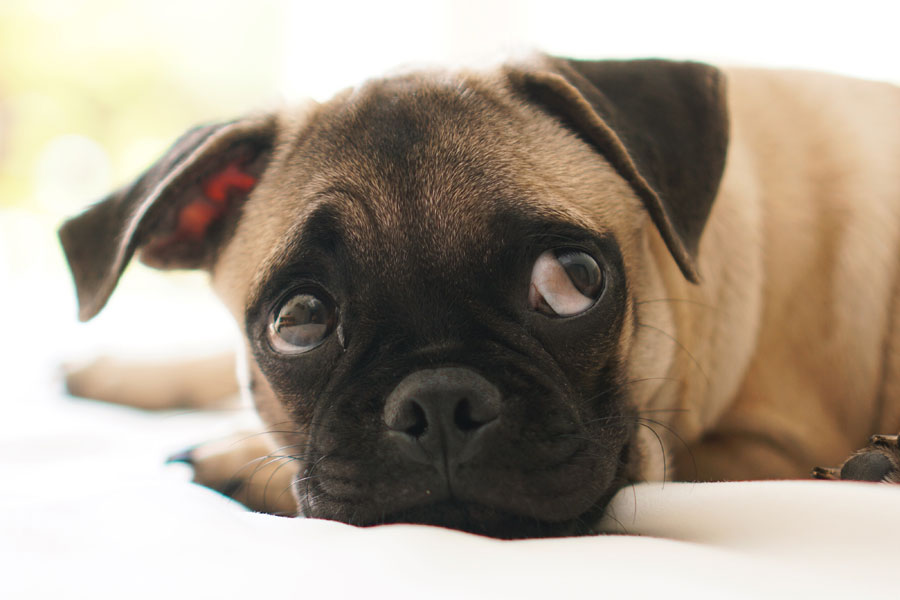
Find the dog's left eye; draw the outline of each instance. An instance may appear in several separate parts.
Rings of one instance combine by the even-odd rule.
[[[603,271],[596,261],[588,254],[580,250],[568,248],[547,250],[538,257],[532,270],[529,292],[529,304],[532,309],[554,316],[573,316],[584,312],[594,304],[602,293],[604,285]]]
[[[276,351],[286,354],[298,354],[313,349],[324,341],[334,328],[336,320],[336,308],[330,298],[322,294],[321,297],[309,292],[303,291],[290,296],[273,312],[270,318],[267,333],[271,345]]]

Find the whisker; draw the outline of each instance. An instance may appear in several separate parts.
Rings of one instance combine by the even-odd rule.
[[[663,487],[667,478],[667,460],[666,456],[665,447],[658,433],[649,424],[638,421],[637,423],[642,426],[649,430],[656,438],[662,454],[663,460]]]
[[[278,495],[275,499],[277,502],[285,493],[289,493],[293,488],[295,483],[293,479]],[[300,515],[299,505],[295,510],[293,514],[287,515],[281,515],[284,516],[288,516],[295,517]]]
[[[296,435],[303,435],[304,433],[298,430],[265,429],[260,431],[255,431],[244,436],[237,438],[232,442],[232,446],[239,444],[257,437],[273,434]],[[272,425],[274,426],[282,423],[277,423]],[[285,423],[289,423],[289,421],[285,421]]]
[[[672,335],[660,328],[641,322],[637,322],[638,326],[656,331],[668,338],[674,343],[689,357],[703,377],[708,385],[710,381],[708,376],[705,372],[700,363],[692,353],[678,340]]]
[[[666,409],[660,408],[658,409],[642,409],[637,411],[638,414],[659,413],[685,413],[690,411],[686,408],[678,408]]]
[[[622,531],[626,535],[630,535],[626,526],[622,522],[614,513],[613,511],[608,508],[604,512],[604,516],[606,516],[613,520],[617,524],[618,524]],[[632,490],[634,487],[632,483]]]
[[[659,298],[653,299],[639,301],[635,301],[635,305],[639,305],[662,302],[677,303],[691,304],[717,312],[721,310],[719,307],[693,299],[681,298]]]
[[[310,505],[310,500],[311,495],[310,490],[310,484],[314,477],[314,470],[331,454],[323,454],[307,468],[304,477],[306,485],[305,488],[306,506]],[[301,501],[301,509],[303,503]]]
[[[684,380],[672,377],[651,377],[637,378],[623,382],[587,399],[588,402],[594,402],[602,399],[611,394],[618,392],[623,387],[649,381],[659,380],[663,381],[680,383]]]
[[[607,416],[585,421],[584,425],[603,423],[601,429],[622,421],[633,422],[650,430],[657,439],[663,455],[663,476],[665,481],[668,475],[667,470],[668,461],[666,457],[666,451],[660,435],[652,426],[658,426],[663,428],[681,444],[691,459],[694,475],[693,479],[696,479],[698,472],[696,460],[690,447],[681,435],[669,424],[646,417],[635,415],[623,415]],[[589,443],[600,444],[606,441],[596,436],[569,434],[561,434],[561,437],[584,440]]]
[[[230,496],[235,493],[245,485],[249,486],[255,476],[263,469],[270,465],[280,461],[289,461],[296,460],[296,457],[285,455],[274,456],[270,455],[265,455],[251,460],[243,465],[230,477],[226,486],[227,489],[233,489],[232,494],[225,494]],[[241,478],[241,473],[255,464],[255,465],[250,475],[245,478]],[[264,501],[265,503],[265,496],[263,496]]]
[[[269,486],[272,480],[282,468],[295,462],[301,462],[297,457],[286,457],[290,459],[283,462],[274,469],[267,480],[263,488],[263,499],[264,507],[268,507],[268,492]],[[274,500],[278,500],[284,492],[283,492]]]

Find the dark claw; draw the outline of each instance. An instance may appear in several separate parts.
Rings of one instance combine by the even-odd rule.
[[[874,435],[870,437],[870,445],[876,445],[896,448],[900,443],[898,443],[898,439],[900,436],[896,435]]]
[[[839,479],[839,474],[837,469],[824,467],[814,467],[811,472],[811,476],[816,479],[829,480],[834,480]]]
[[[869,440],[869,445],[865,448],[854,453],[838,468],[827,468],[817,467],[812,470],[811,477],[819,479],[864,481],[869,482],[900,483],[900,435],[872,435]]]

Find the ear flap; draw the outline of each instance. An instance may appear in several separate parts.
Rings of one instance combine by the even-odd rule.
[[[728,139],[728,121],[723,74],[715,68],[698,63],[655,60],[621,61],[577,61],[547,57],[542,69],[510,69],[509,78],[530,100],[544,107],[597,149],[630,185],[641,199],[685,277],[695,283],[700,282],[696,262],[700,237],[712,207],[724,169]]]
[[[188,131],[146,172],[133,183],[110,195],[80,215],[65,222],[58,233],[75,281],[79,304],[79,319],[86,321],[96,315],[106,303],[134,252],[140,248],[142,261],[157,268],[210,268],[221,244],[233,228],[242,205],[267,166],[274,142],[276,125],[274,116],[262,117],[198,127]]]

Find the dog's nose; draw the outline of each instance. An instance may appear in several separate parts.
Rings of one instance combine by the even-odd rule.
[[[499,419],[501,404],[501,395],[498,389],[483,377],[470,369],[453,367],[417,371],[405,377],[389,395],[384,407],[384,420],[389,430],[389,434],[403,454],[414,461],[433,465],[442,470],[464,463],[477,455],[485,435]]]

